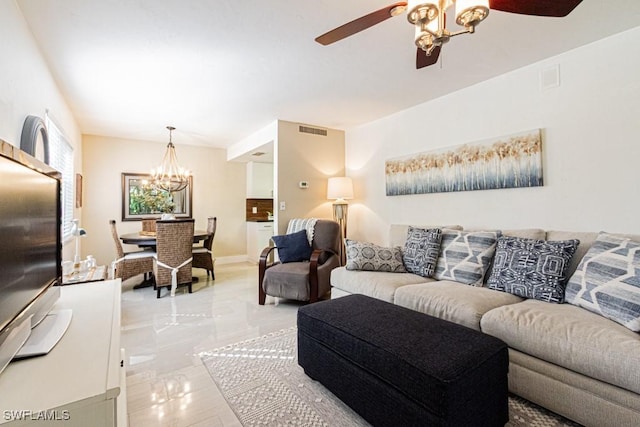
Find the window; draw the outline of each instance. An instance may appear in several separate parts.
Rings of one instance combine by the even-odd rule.
[[[72,220],[74,213],[74,172],[73,149],[63,134],[47,114],[46,119],[46,125],[48,133],[50,157],[50,165],[62,173],[62,228],[63,242],[71,239]]]

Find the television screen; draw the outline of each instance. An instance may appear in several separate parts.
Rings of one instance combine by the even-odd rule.
[[[32,169],[4,156],[0,156],[0,333],[32,303],[60,278],[60,261],[61,253],[59,213],[60,205],[60,185],[57,179]]]

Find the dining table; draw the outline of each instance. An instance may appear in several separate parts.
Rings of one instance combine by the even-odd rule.
[[[122,242],[126,244],[130,244],[145,248],[156,248],[156,237],[155,233],[151,232],[140,231],[138,232],[122,234],[119,237]],[[207,238],[209,234],[206,230],[199,230],[195,229],[194,232],[194,236],[193,240],[195,244],[196,243]]]

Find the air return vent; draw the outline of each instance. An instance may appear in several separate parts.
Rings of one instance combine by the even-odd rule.
[[[327,136],[327,130],[325,129],[315,128],[307,126],[300,125],[299,128],[299,132],[301,133],[305,133],[323,136]]]

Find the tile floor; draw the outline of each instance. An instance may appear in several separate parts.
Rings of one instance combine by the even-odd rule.
[[[246,263],[216,265],[216,281],[207,280],[205,270],[195,269],[193,274],[200,279],[193,286],[193,294],[188,294],[186,288],[179,288],[175,297],[171,298],[166,292],[159,300],[152,288],[133,289],[133,285],[142,280],[130,279],[123,284],[122,303],[122,344],[126,352],[128,422],[131,427],[150,426],[240,426],[239,422],[218,390],[198,356],[200,352],[252,338],[295,325],[299,303],[292,302],[268,303],[264,306],[257,305],[257,266]]]

